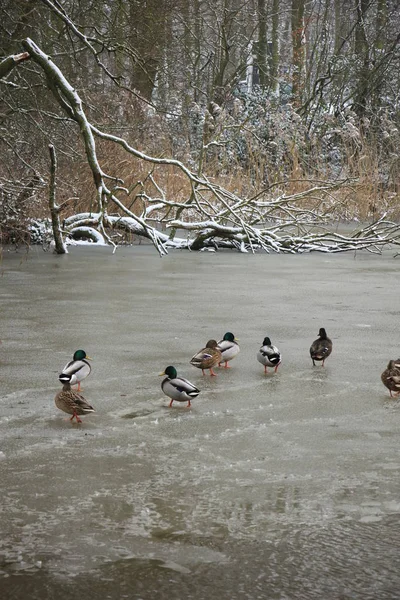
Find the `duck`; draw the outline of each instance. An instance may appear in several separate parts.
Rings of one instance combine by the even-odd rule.
[[[220,351],[222,356],[222,360],[220,361],[218,366],[222,366],[221,365],[223,361],[225,363],[224,368],[232,368],[227,364],[240,352],[240,348],[238,342],[233,333],[229,332],[226,332],[222,340],[219,341],[217,346]]]
[[[279,350],[276,346],[272,345],[271,341],[269,337],[265,337],[263,341],[262,345],[257,354],[257,359],[264,367],[264,373],[267,374],[267,367],[274,367],[274,372],[276,373],[279,365],[281,364],[281,354]]]
[[[166,377],[161,384],[161,388],[165,395],[171,399],[169,407],[172,407],[173,401],[183,402],[188,401],[187,407],[191,407],[191,400],[199,395],[200,390],[189,381],[182,377],[178,377],[176,368],[173,366],[169,366],[159,375],[162,376],[166,375]]]
[[[395,360],[390,360],[386,368],[381,375],[381,379],[384,385],[389,389],[390,393],[390,397],[397,397],[400,393],[400,359]]]
[[[189,363],[196,367],[202,369],[203,375],[205,374],[205,369],[210,369],[210,376],[216,376],[216,374],[213,370],[213,367],[217,365],[222,359],[221,351],[218,349],[216,340],[212,339],[207,342],[206,347],[197,352],[191,359]]]
[[[72,422],[75,417],[77,423],[82,423],[82,421],[78,415],[83,415],[96,411],[86,400],[81,394],[71,389],[71,384],[68,382],[64,382],[62,390],[57,393],[55,397],[55,403],[57,407],[64,412],[73,415],[70,419]]]
[[[72,360],[66,364],[59,376],[59,381],[62,383],[69,383],[72,385],[78,384],[77,392],[81,392],[81,381],[89,375],[91,371],[91,365],[87,361],[91,359],[84,350],[76,350]]]
[[[322,366],[324,366],[324,363],[327,357],[331,354],[333,346],[332,342],[327,336],[326,330],[323,328],[319,328],[319,338],[315,340],[312,344],[310,348],[310,354],[314,367],[315,365],[315,361],[322,361]]]

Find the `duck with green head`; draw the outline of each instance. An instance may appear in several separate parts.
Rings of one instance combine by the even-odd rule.
[[[228,362],[235,358],[240,351],[240,348],[238,342],[239,340],[235,338],[234,334],[230,332],[226,332],[222,340],[219,341],[217,346],[221,353],[221,359],[219,363],[220,367],[223,361],[225,363],[224,368],[231,368],[228,364]]]
[[[82,422],[78,415],[83,415],[96,411],[86,400],[82,395],[77,392],[72,390],[70,383],[64,381],[62,390],[55,395],[55,403],[57,407],[64,412],[73,416],[70,419],[72,422],[75,417],[77,424]]]
[[[281,354],[279,350],[276,346],[272,345],[271,341],[269,337],[265,337],[262,345],[257,354],[257,359],[264,367],[264,373],[267,374],[267,367],[273,367],[276,374],[278,367],[281,363]]]
[[[161,376],[166,375],[167,377],[161,382],[161,388],[165,395],[171,399],[169,406],[171,407],[174,400],[180,402],[188,401],[187,407],[191,407],[191,400],[199,395],[200,390],[185,378],[177,376],[177,369],[173,366],[169,366],[159,375]]]
[[[216,376],[216,374],[213,370],[213,367],[217,365],[221,360],[221,353],[217,346],[216,340],[209,340],[206,345],[206,347],[202,349],[194,355],[189,363],[198,368],[202,369],[203,375],[205,374],[205,369],[210,369],[210,376]]]
[[[76,350],[72,360],[66,364],[59,376],[59,381],[62,383],[68,383],[72,385],[78,384],[77,392],[81,390],[80,382],[90,374],[91,370],[91,366],[87,360],[91,360],[84,350]]]

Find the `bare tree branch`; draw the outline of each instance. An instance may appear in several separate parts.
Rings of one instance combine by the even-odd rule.
[[[62,108],[77,124],[84,143],[88,163],[91,169],[97,195],[97,213],[75,215],[65,220],[64,227],[73,232],[75,227],[97,227],[105,239],[116,248],[107,230],[119,229],[149,238],[162,256],[171,247],[187,248],[199,250],[205,247],[229,247],[254,252],[261,249],[267,252],[303,252],[308,251],[341,252],[349,250],[367,249],[372,252],[378,252],[388,244],[395,246],[400,245],[400,226],[386,220],[386,215],[362,230],[346,236],[329,230],[329,223],[335,219],[335,193],[344,189],[350,183],[345,180],[320,182],[294,194],[278,193],[276,198],[271,197],[268,189],[252,198],[243,198],[202,176],[195,174],[178,160],[152,157],[134,148],[123,138],[104,132],[89,122],[78,94],[54,62],[29,38],[22,43],[33,60],[43,69],[51,90]],[[129,155],[158,168],[172,168],[178,170],[188,183],[189,194],[186,201],[180,202],[169,198],[163,186],[158,181],[152,170],[146,178],[154,193],[150,194],[146,189],[143,182],[138,182],[139,191],[134,198],[141,198],[144,205],[141,215],[135,214],[116,194],[130,195],[121,177],[112,177],[102,169],[96,151],[96,138],[118,145]],[[151,225],[149,221],[162,223],[174,231],[180,229],[188,233],[186,238],[170,238]],[[109,202],[121,213],[117,216],[108,214]],[[107,186],[106,179],[117,183],[113,191]]]
[[[0,79],[6,77],[12,70],[16,66],[22,62],[27,60],[31,57],[28,52],[24,52],[17,55],[8,56],[0,62]]]

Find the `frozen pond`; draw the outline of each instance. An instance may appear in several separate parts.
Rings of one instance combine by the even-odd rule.
[[[400,357],[400,259],[393,259],[393,251],[382,255],[248,255],[231,252],[205,253],[172,252],[161,260],[150,245],[119,249],[114,256],[108,248],[77,247],[61,258],[33,248],[29,255],[7,254],[0,265],[0,490],[0,597],[9,600],[201,599],[378,600],[400,598],[400,401],[391,400],[379,377],[390,358]],[[97,410],[77,426],[54,406],[54,394],[59,390],[58,373],[79,347],[92,356],[92,374],[83,383],[83,393]],[[220,339],[229,329],[240,339],[241,351],[229,370],[217,369],[217,378],[203,377],[188,361],[210,338]],[[190,409],[176,403],[170,410],[158,374],[170,363],[202,390]],[[284,360],[277,374],[265,376],[255,354],[267,334],[280,349]],[[335,345],[325,367],[313,367],[307,350],[323,326]]]

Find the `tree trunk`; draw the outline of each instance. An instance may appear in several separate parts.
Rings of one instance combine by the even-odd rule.
[[[257,59],[257,63],[259,71],[259,80],[261,87],[266,87],[269,83],[267,60],[267,17],[266,0],[258,0],[258,36]]]
[[[355,31],[355,45],[354,47],[355,53],[359,60],[360,66],[358,74],[358,83],[354,97],[354,109],[361,118],[365,114],[369,92],[368,90],[369,68],[369,49],[365,26],[368,10],[370,6],[370,0],[356,0],[357,20]]]
[[[217,48],[214,73],[212,84],[212,88],[207,96],[218,104],[224,104],[226,100],[225,80],[227,67],[229,63],[231,46],[230,44],[229,37],[234,11],[228,8],[229,4],[226,0],[224,0],[224,9],[222,18],[219,26]]]
[[[271,34],[272,52],[270,59],[270,72],[271,88],[275,96],[279,96],[279,62],[280,58],[279,45],[279,22],[280,0],[273,0],[272,13],[272,30]]]
[[[388,18],[388,11],[387,0],[377,0],[376,30],[375,45],[375,50],[381,51],[385,48],[386,40],[386,30]]]
[[[51,166],[50,171],[49,196],[49,205],[51,217],[53,234],[55,245],[55,252],[58,254],[65,254],[66,250],[61,233],[59,214],[59,207],[56,203],[56,177],[57,161],[55,149],[53,145],[49,145],[50,161]]]
[[[334,20],[335,25],[334,34],[334,53],[337,54],[339,53],[342,43],[342,31],[341,27],[342,23],[341,12],[341,0],[334,0],[334,10],[335,22]]]
[[[157,73],[160,66],[160,60],[165,43],[165,29],[164,25],[166,16],[166,8],[164,0],[147,0],[146,3],[138,2],[129,2],[128,4],[130,27],[130,41],[132,46],[140,57],[139,61],[135,58],[132,62],[132,73],[131,78],[132,84],[147,100],[151,100],[155,84]],[[142,4],[146,5],[145,9]]]
[[[294,103],[297,106],[301,104],[301,100],[303,81],[303,77],[305,65],[305,54],[304,31],[304,22],[305,0],[292,0],[292,21],[292,47],[293,51],[292,60],[292,95]]]

